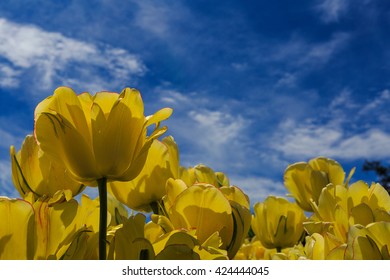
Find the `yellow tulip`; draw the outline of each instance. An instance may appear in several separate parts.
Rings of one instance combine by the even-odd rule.
[[[198,184],[188,187],[180,180],[168,179],[166,189],[167,194],[164,198],[164,204],[170,220],[176,229],[195,229],[197,238],[200,242],[204,242],[207,238],[217,231],[219,232],[225,247],[231,242],[233,228],[232,209],[229,202],[221,192],[214,186],[207,184]]]
[[[74,181],[68,174],[64,165],[60,162],[48,156],[47,154],[40,150],[33,136],[29,135],[25,138],[20,151],[16,153],[14,146],[11,146],[10,150],[12,165],[12,177],[14,185],[23,198],[29,192],[33,192],[36,198],[46,195],[51,197],[59,190],[70,190],[73,197],[83,190],[84,186],[78,182]]]
[[[108,197],[107,210],[110,214],[112,218],[111,217],[111,221],[110,225],[113,226],[123,224],[124,221],[127,220],[128,214],[128,212],[125,206],[119,201],[109,193],[108,192]]]
[[[218,182],[217,177],[215,174],[214,170],[207,166],[202,164],[201,164],[194,166],[194,173],[196,180],[197,183],[205,183],[210,184],[214,186],[218,186]]]
[[[259,240],[253,239],[251,241],[247,240],[246,239],[235,256],[234,259],[239,260],[260,260],[267,259],[266,256],[267,252],[271,250],[264,247]]]
[[[318,233],[313,233],[312,235],[306,236],[305,249],[306,254],[308,259],[319,260],[331,259],[335,260],[344,258],[344,253],[346,245],[335,238],[329,233],[325,233],[322,235]]]
[[[124,223],[122,227],[116,230],[114,237],[110,243],[109,255],[109,259],[113,259],[122,260],[127,259],[131,260],[154,259],[155,255],[154,250],[150,241],[145,238],[144,230],[146,217],[142,214],[138,214],[130,217]]]
[[[220,248],[226,250],[229,258],[233,258],[239,249],[249,230],[251,220],[248,197],[237,187],[226,187],[218,188],[210,184],[197,183],[188,188],[182,180],[177,180],[169,179],[166,186],[167,192],[163,199],[166,211],[173,228],[178,229],[194,229],[196,237],[200,242],[204,242],[208,238],[217,231],[222,241]]]
[[[284,183],[286,187],[295,199],[299,206],[306,211],[313,211],[310,200],[312,200],[317,204],[322,189],[330,183],[337,185],[343,184],[345,176],[345,172],[339,163],[331,159],[319,157],[309,161],[308,163],[303,162],[299,162],[288,166],[284,174]]]
[[[218,231],[221,237],[225,248],[230,243],[233,232],[233,228],[232,209],[229,202],[219,190],[212,185],[204,184],[196,184],[186,189],[177,196],[173,205],[168,211],[168,215],[174,227],[178,229],[182,228],[187,229],[196,229],[196,233],[197,239],[201,242],[203,242],[215,232]],[[167,193],[171,192],[168,188]]]
[[[165,194],[165,189],[166,181],[170,178],[177,178],[179,166],[178,163],[178,153],[177,146],[172,137],[166,137],[161,141],[155,139],[150,148],[144,167],[136,178],[128,182],[119,182],[117,181],[108,183],[108,189],[118,200],[134,210],[149,212],[153,209],[157,214],[157,211],[159,202]]]
[[[189,186],[190,186],[196,183],[205,183],[213,185],[217,187],[228,186],[230,185],[228,177],[222,172],[214,172],[214,170],[207,166],[203,164],[199,164],[195,166],[188,168],[180,167],[179,174],[179,178],[185,182]]]
[[[348,240],[348,245],[345,252],[345,259],[366,260],[381,260],[383,259],[390,260],[390,222],[376,222],[370,224],[365,227],[361,226],[362,225],[353,226],[350,228]]]
[[[33,237],[32,233],[34,229],[33,225],[34,223],[34,213],[33,206],[26,201],[17,199],[11,199],[4,197],[0,197],[0,259],[5,260],[15,260],[19,259],[22,260],[31,259],[34,252],[31,250],[30,246],[33,242]]]
[[[347,204],[348,194],[348,190],[345,186],[329,184],[328,186],[323,189],[319,199],[318,205],[312,201],[312,207],[315,213],[310,217],[309,221],[305,222],[305,229],[310,235],[316,232],[322,234],[325,232],[329,233],[342,243],[346,243],[348,234],[349,224],[349,217]]]
[[[390,196],[388,193],[380,184],[374,183],[369,187],[364,181],[359,181],[351,185],[348,189],[348,196],[347,201],[348,213],[350,213],[350,225],[360,224],[364,226],[374,222],[381,221],[386,221],[390,222]]]
[[[41,254],[34,257],[42,259],[48,258],[53,259],[98,259],[98,240],[99,218],[99,212],[100,204],[98,199],[91,200],[88,196],[82,195],[79,203],[73,199],[67,202],[53,203],[39,200],[34,203],[36,224],[37,250]],[[108,219],[107,223],[110,224],[111,218],[110,212],[108,214]]]
[[[292,247],[288,247],[284,249],[280,252],[275,252],[277,253],[270,252],[269,256],[271,260],[306,260],[307,258],[305,254],[303,245],[300,243]]]
[[[179,179],[173,179],[171,178],[167,180],[166,185],[166,194],[163,198],[163,203],[166,210],[168,212],[176,202],[176,198],[184,191],[188,188],[186,184],[183,180]]]
[[[126,88],[120,94],[108,92],[99,92],[93,97],[87,93],[77,95],[69,88],[61,87],[56,89],[53,95],[40,103],[35,110],[35,135],[40,146],[43,151],[63,162],[69,173],[75,180],[87,184],[98,179],[105,178],[109,180],[127,181],[136,177],[143,167],[150,146],[155,138],[166,132],[166,127],[159,128],[159,123],[170,116],[172,110],[168,108],[163,109],[151,116],[145,117],[143,102],[140,94],[137,90]],[[146,136],[147,127],[156,123],[156,127],[149,137]]]
[[[74,200],[67,202],[51,205],[45,201],[38,200],[38,201],[34,203],[35,223],[35,252],[34,259],[46,259],[49,257],[54,256],[58,248],[62,242],[76,231],[76,228],[74,222],[78,209],[78,203]]]
[[[86,219],[79,214],[80,209],[76,200],[72,199],[68,201],[55,202],[51,199],[40,198],[36,201],[32,203],[26,200],[16,199],[0,198],[0,259],[52,259],[75,258],[84,258],[87,251],[87,247],[83,247],[80,241],[87,237],[84,233],[91,230],[87,228],[89,223]],[[27,199],[31,201],[31,192]]]
[[[291,247],[298,243],[303,233],[303,223],[306,219],[303,210],[298,205],[280,197],[269,196],[263,203],[256,203],[254,206],[254,216],[252,216],[252,228],[256,236],[265,247],[270,249],[275,248],[279,251],[283,248]]]
[[[224,196],[228,199],[232,209],[233,223],[234,224],[233,231],[233,236],[229,245],[227,248],[229,258],[231,259],[235,256],[248,234],[250,228],[251,222],[250,203],[249,198],[242,190],[235,186],[223,186],[218,189],[224,194]]]
[[[219,188],[219,189],[229,201],[233,201],[239,204],[248,209],[250,208],[250,203],[249,198],[241,189],[236,186],[229,186],[231,187],[225,186],[223,186]]]
[[[305,229],[310,234],[317,233],[330,235],[341,243],[347,243],[348,237],[350,227],[358,224],[364,226],[372,223],[381,221],[390,222],[390,197],[384,188],[378,184],[372,184],[370,188],[366,183],[359,181],[349,186],[335,185],[330,184],[322,190],[318,203],[318,205],[312,201],[312,207],[314,214],[309,221],[305,222]]]
[[[202,243],[189,231],[178,230],[174,230],[165,234],[153,243],[153,247],[156,253],[156,259],[159,260],[227,260],[226,251],[219,249],[220,243],[220,239],[217,233],[215,233]]]

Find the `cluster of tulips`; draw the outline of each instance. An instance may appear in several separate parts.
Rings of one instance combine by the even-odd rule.
[[[343,169],[339,163],[331,159],[319,157],[307,162],[298,162],[287,167],[284,174],[284,185],[296,202],[289,202],[286,198],[270,196],[262,203],[255,203],[254,208],[254,215],[252,221],[252,228],[255,235],[252,239],[247,239],[242,246],[236,256],[237,259],[266,259],[289,260],[306,259],[329,260],[355,260],[370,259],[375,260],[390,259],[390,197],[387,191],[379,184],[372,183],[371,186],[361,180],[351,184],[349,183],[354,171],[353,169],[347,178]],[[307,219],[305,213],[309,214]]]
[[[138,90],[126,88],[121,93],[101,92],[92,95],[85,93],[78,95],[70,88],[62,87],[36,106],[34,122],[34,135],[27,135],[18,153],[12,145],[10,150],[13,182],[21,196],[18,200],[0,196],[0,259],[241,259],[390,259],[390,198],[385,189],[378,184],[369,185],[360,181],[349,185],[353,171],[346,179],[344,170],[336,161],[322,157],[291,165],[285,170],[284,183],[292,198],[269,196],[263,203],[256,203],[252,215],[249,198],[240,188],[231,185],[227,176],[202,164],[187,168],[180,165],[178,148],[172,136],[159,139],[168,129],[160,123],[170,117],[172,110],[167,107],[145,117],[143,101]],[[97,187],[100,195],[93,200],[83,193],[85,187]]]

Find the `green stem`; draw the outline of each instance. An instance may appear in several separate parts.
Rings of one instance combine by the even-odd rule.
[[[106,178],[102,178],[97,180],[98,186],[100,205],[100,209],[99,230],[99,260],[106,260],[106,243],[107,221],[107,180]]]

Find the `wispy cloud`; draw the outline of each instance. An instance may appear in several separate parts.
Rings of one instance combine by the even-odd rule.
[[[337,53],[345,46],[351,36],[346,33],[335,33],[329,40],[321,42],[309,42],[303,38],[297,35],[295,35],[287,42],[282,43],[273,50],[273,54],[266,59],[277,62],[278,61],[285,63],[291,67],[297,68],[306,67],[318,67],[322,66],[330,61],[336,53]]]
[[[326,23],[335,22],[339,21],[340,17],[344,15],[348,10],[350,4],[350,0],[319,0],[316,5],[315,8],[320,14],[321,15],[321,19]]]
[[[288,193],[282,182],[282,178],[279,180],[273,180],[269,178],[256,176],[231,176],[229,177],[231,184],[236,185],[244,190],[247,195],[249,196],[252,208],[256,202],[261,202],[270,195],[282,196]]]
[[[14,88],[19,86],[19,80],[18,78],[22,72],[8,65],[0,63],[0,86],[6,88]]]
[[[374,98],[364,104],[356,102],[351,94],[349,90],[343,90],[340,95],[333,100],[327,110],[320,112],[316,118],[308,118],[300,121],[288,119],[280,123],[277,132],[275,132],[270,142],[273,149],[282,153],[285,158],[293,160],[303,160],[320,155],[348,160],[367,159],[386,159],[390,158],[390,132],[386,123],[389,117],[386,109],[390,104],[390,95],[388,90],[384,90]],[[371,126],[372,121],[375,121],[375,126]]]
[[[181,157],[184,165],[192,165],[200,163],[205,163],[218,170],[228,172],[239,172],[243,167],[245,158],[248,154],[249,135],[247,132],[251,124],[251,120],[247,119],[243,114],[237,113],[235,106],[224,106],[222,101],[216,97],[212,99],[208,98],[207,95],[197,92],[184,93],[176,90],[164,88],[157,88],[162,103],[174,108],[174,114],[169,121],[169,131],[179,142],[183,143],[184,148]],[[225,104],[231,102],[231,100],[225,99]],[[216,105],[221,103],[221,107]]]
[[[17,191],[14,187],[12,181],[11,164],[9,160],[0,160],[0,196],[5,195],[3,196],[16,197],[20,197],[19,193]]]
[[[1,138],[0,145],[0,149],[6,149],[8,150],[11,145],[15,145],[22,142],[22,138],[11,133],[12,132],[6,131],[0,127],[0,140]]]
[[[324,156],[347,160],[366,159],[385,159],[390,158],[390,133],[374,128],[361,133],[349,136],[341,128],[326,126],[298,124],[291,122],[287,122],[282,127],[280,131],[275,138],[281,139],[279,141],[275,140],[273,147],[277,151],[282,152],[284,157],[295,160],[306,160],[313,157],[320,156]]]
[[[0,80],[2,87],[18,87],[27,73],[32,78],[25,80],[30,83],[34,79],[36,87],[46,89],[52,89],[53,85],[63,84],[78,87],[84,90],[96,91],[125,84],[131,79],[144,74],[146,68],[142,61],[135,55],[131,54],[125,50],[105,45],[98,45],[73,39],[65,36],[60,33],[46,31],[36,26],[19,24],[0,18],[0,57],[3,61],[0,67],[0,72],[5,75]]]
[[[136,25],[144,30],[148,31],[160,38],[165,38],[171,35],[172,23],[184,16],[185,9],[175,2],[155,1],[145,0],[143,1],[134,1],[138,7],[138,11],[135,16],[134,21]]]
[[[382,111],[383,110],[389,107],[387,107],[390,103],[390,91],[388,90],[384,90],[376,97],[370,102],[369,102],[359,111],[359,115],[363,115],[374,112],[380,110]]]

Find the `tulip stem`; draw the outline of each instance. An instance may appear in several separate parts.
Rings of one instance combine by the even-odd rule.
[[[106,243],[107,221],[107,180],[106,178],[102,178],[97,180],[98,186],[99,195],[100,207],[99,231],[99,260],[106,260]]]

